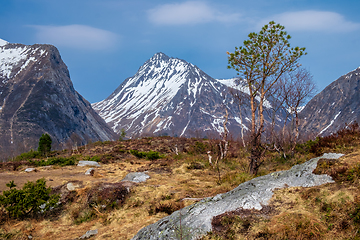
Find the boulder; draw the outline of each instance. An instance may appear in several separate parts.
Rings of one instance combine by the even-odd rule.
[[[62,185],[52,188],[52,190],[51,194],[60,194],[60,198],[59,201],[61,204],[65,204],[70,201],[71,202],[73,201],[75,196],[76,196],[76,189],[83,188],[84,186],[83,182],[82,181],[74,180]]]
[[[98,230],[96,229],[94,230],[90,230],[85,233],[85,234],[78,238],[79,239],[87,239],[97,234],[98,234]]]
[[[325,174],[321,175],[317,175],[313,174],[313,170],[317,167],[317,163],[321,158],[330,159],[335,159],[340,158],[344,154],[324,154],[323,156],[312,159],[300,165],[295,165],[289,170],[276,172],[263,176],[255,178],[247,182],[241,184],[234,189],[226,193],[217,195],[213,197],[206,198],[194,204],[177,211],[153,224],[141,229],[131,240],[178,239],[180,235],[186,235],[191,236],[191,239],[196,239],[212,231],[212,227],[211,222],[214,217],[229,211],[234,211],[238,209],[253,209],[260,210],[269,203],[275,189],[290,187],[311,187],[334,182],[331,177]],[[180,234],[180,228],[182,231]]]
[[[83,188],[84,186],[82,181],[80,181],[74,180],[76,181],[71,181],[66,184],[66,187],[68,191],[73,191],[79,188]]]
[[[24,172],[29,172],[27,173],[32,172],[36,172],[36,169],[34,168],[28,168],[24,170],[26,171]]]
[[[76,165],[80,167],[87,166],[101,167],[99,163],[95,161],[79,161],[78,165]]]
[[[144,182],[149,178],[151,177],[144,172],[132,172],[128,174],[127,174],[123,180],[121,181],[129,181],[137,183]]]
[[[93,176],[95,171],[95,169],[93,168],[88,169],[85,173],[85,175],[88,175]]]

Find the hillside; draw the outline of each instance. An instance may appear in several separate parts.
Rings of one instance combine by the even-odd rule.
[[[21,220],[7,219],[5,214],[1,214],[0,239],[20,239],[30,237],[44,239],[72,239],[80,237],[88,230],[98,230],[94,239],[130,239],[142,228],[159,220],[177,210],[194,203],[202,199],[232,190],[240,184],[254,178],[247,173],[247,151],[235,142],[231,142],[228,158],[220,163],[220,171],[210,165],[206,151],[212,150],[213,162],[216,158],[217,140],[162,137],[123,141],[107,142],[97,142],[79,148],[77,152],[70,150],[59,152],[53,152],[47,161],[60,158],[73,159],[76,163],[81,160],[97,160],[102,166],[96,168],[92,176],[83,174],[90,167],[66,166],[36,166],[36,160],[29,161],[24,153],[17,161],[2,164],[0,175],[2,190],[6,189],[5,183],[14,180],[19,187],[28,180],[32,181],[44,177],[48,184],[65,196],[60,210],[49,215]],[[229,212],[212,219],[213,232],[202,239],[282,239],[286,238],[305,239],[327,239],[336,235],[338,239],[347,239],[357,237],[360,212],[360,203],[358,186],[360,174],[359,166],[360,146],[360,131],[355,127],[351,130],[344,130],[337,136],[323,138],[298,145],[294,157],[283,158],[276,153],[269,152],[266,156],[266,162],[260,169],[258,176],[264,176],[269,173],[288,169],[296,164],[300,164],[324,152],[338,152],[347,154],[339,160],[320,160],[317,168],[314,172],[318,174],[329,174],[336,182],[314,187],[292,187],[276,190],[270,200],[269,205],[261,210],[241,210]],[[134,184],[129,182],[126,188],[121,181],[129,172],[143,172],[151,176],[144,182]],[[102,194],[110,199],[118,192],[105,192],[100,189],[107,189],[112,186],[117,186],[121,189],[130,188],[130,192],[122,192],[114,203],[103,205],[101,198],[93,198]],[[159,152],[158,156],[150,159],[135,157],[133,150],[146,153],[150,151]],[[25,173],[27,167],[35,167],[36,171]]]
[[[53,148],[60,149],[76,145],[80,145],[90,142],[112,140],[117,136],[96,113],[91,107],[90,103],[83,98],[74,88],[67,67],[63,61],[57,48],[53,46],[37,44],[33,45],[14,44],[3,41],[0,45],[0,150],[1,154],[0,161],[38,147],[37,142],[42,134],[48,133],[53,140]]]
[[[324,136],[336,132],[346,126],[346,124],[350,124],[356,122],[360,122],[359,102],[360,102],[359,94],[360,80],[360,67],[342,76],[328,86],[308,102],[304,109],[300,112],[301,124],[300,132],[304,136],[310,135],[315,136],[319,135]]]

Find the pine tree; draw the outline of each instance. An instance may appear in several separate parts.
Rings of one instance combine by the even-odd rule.
[[[42,134],[42,135],[39,140],[38,152],[42,154],[43,155],[45,155],[51,151],[51,147],[52,141],[50,135],[46,133],[47,134]]]
[[[248,35],[249,39],[244,41],[244,46],[236,47],[234,53],[228,53],[228,68],[232,68],[236,70],[242,79],[246,81],[248,90],[250,94],[250,103],[252,119],[251,120],[251,138],[250,142],[251,150],[250,164],[249,168],[251,173],[256,175],[262,161],[260,160],[266,150],[261,141],[262,134],[264,131],[264,121],[263,108],[265,98],[281,77],[285,74],[293,71],[298,68],[298,61],[301,56],[305,55],[305,48],[295,47],[291,47],[289,41],[291,37],[287,33],[284,26],[271,21],[263,27],[259,33],[251,33]]]

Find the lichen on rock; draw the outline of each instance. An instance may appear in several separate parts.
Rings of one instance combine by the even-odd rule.
[[[325,174],[317,175],[313,173],[320,159],[335,159],[340,158],[344,154],[326,153],[323,156],[312,159],[300,165],[293,166],[290,170],[276,172],[267,175],[255,178],[247,182],[241,184],[237,187],[229,192],[217,195],[213,197],[206,198],[194,204],[177,211],[170,215],[140,230],[131,240],[177,239],[183,235],[191,236],[191,239],[196,239],[213,230],[211,224],[213,217],[217,216],[226,212],[233,211],[239,209],[251,209],[260,210],[269,203],[275,189],[290,187],[311,187],[334,182],[331,177]]]

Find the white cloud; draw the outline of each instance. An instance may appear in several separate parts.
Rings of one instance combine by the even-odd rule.
[[[286,27],[286,30],[301,31],[310,31],[333,32],[347,32],[356,30],[360,28],[360,24],[348,21],[341,15],[335,12],[321,11],[307,10],[309,11],[287,12],[281,14],[275,15],[269,19],[261,21],[258,26],[258,28],[262,26],[270,20],[274,20],[275,22],[280,24]]]
[[[220,22],[229,22],[238,21],[241,15],[237,14],[226,14],[221,12],[210,6],[204,2],[198,1],[186,1],[188,2],[161,5],[148,11],[148,16],[150,21],[156,24],[161,25],[179,25],[194,24],[211,22],[215,21]]]
[[[103,50],[113,48],[116,44],[118,40],[118,36],[112,32],[84,25],[78,25],[56,26],[47,26],[34,25],[30,26],[37,30],[36,34],[36,38],[38,42],[52,44],[56,46],[61,46],[89,50]]]

